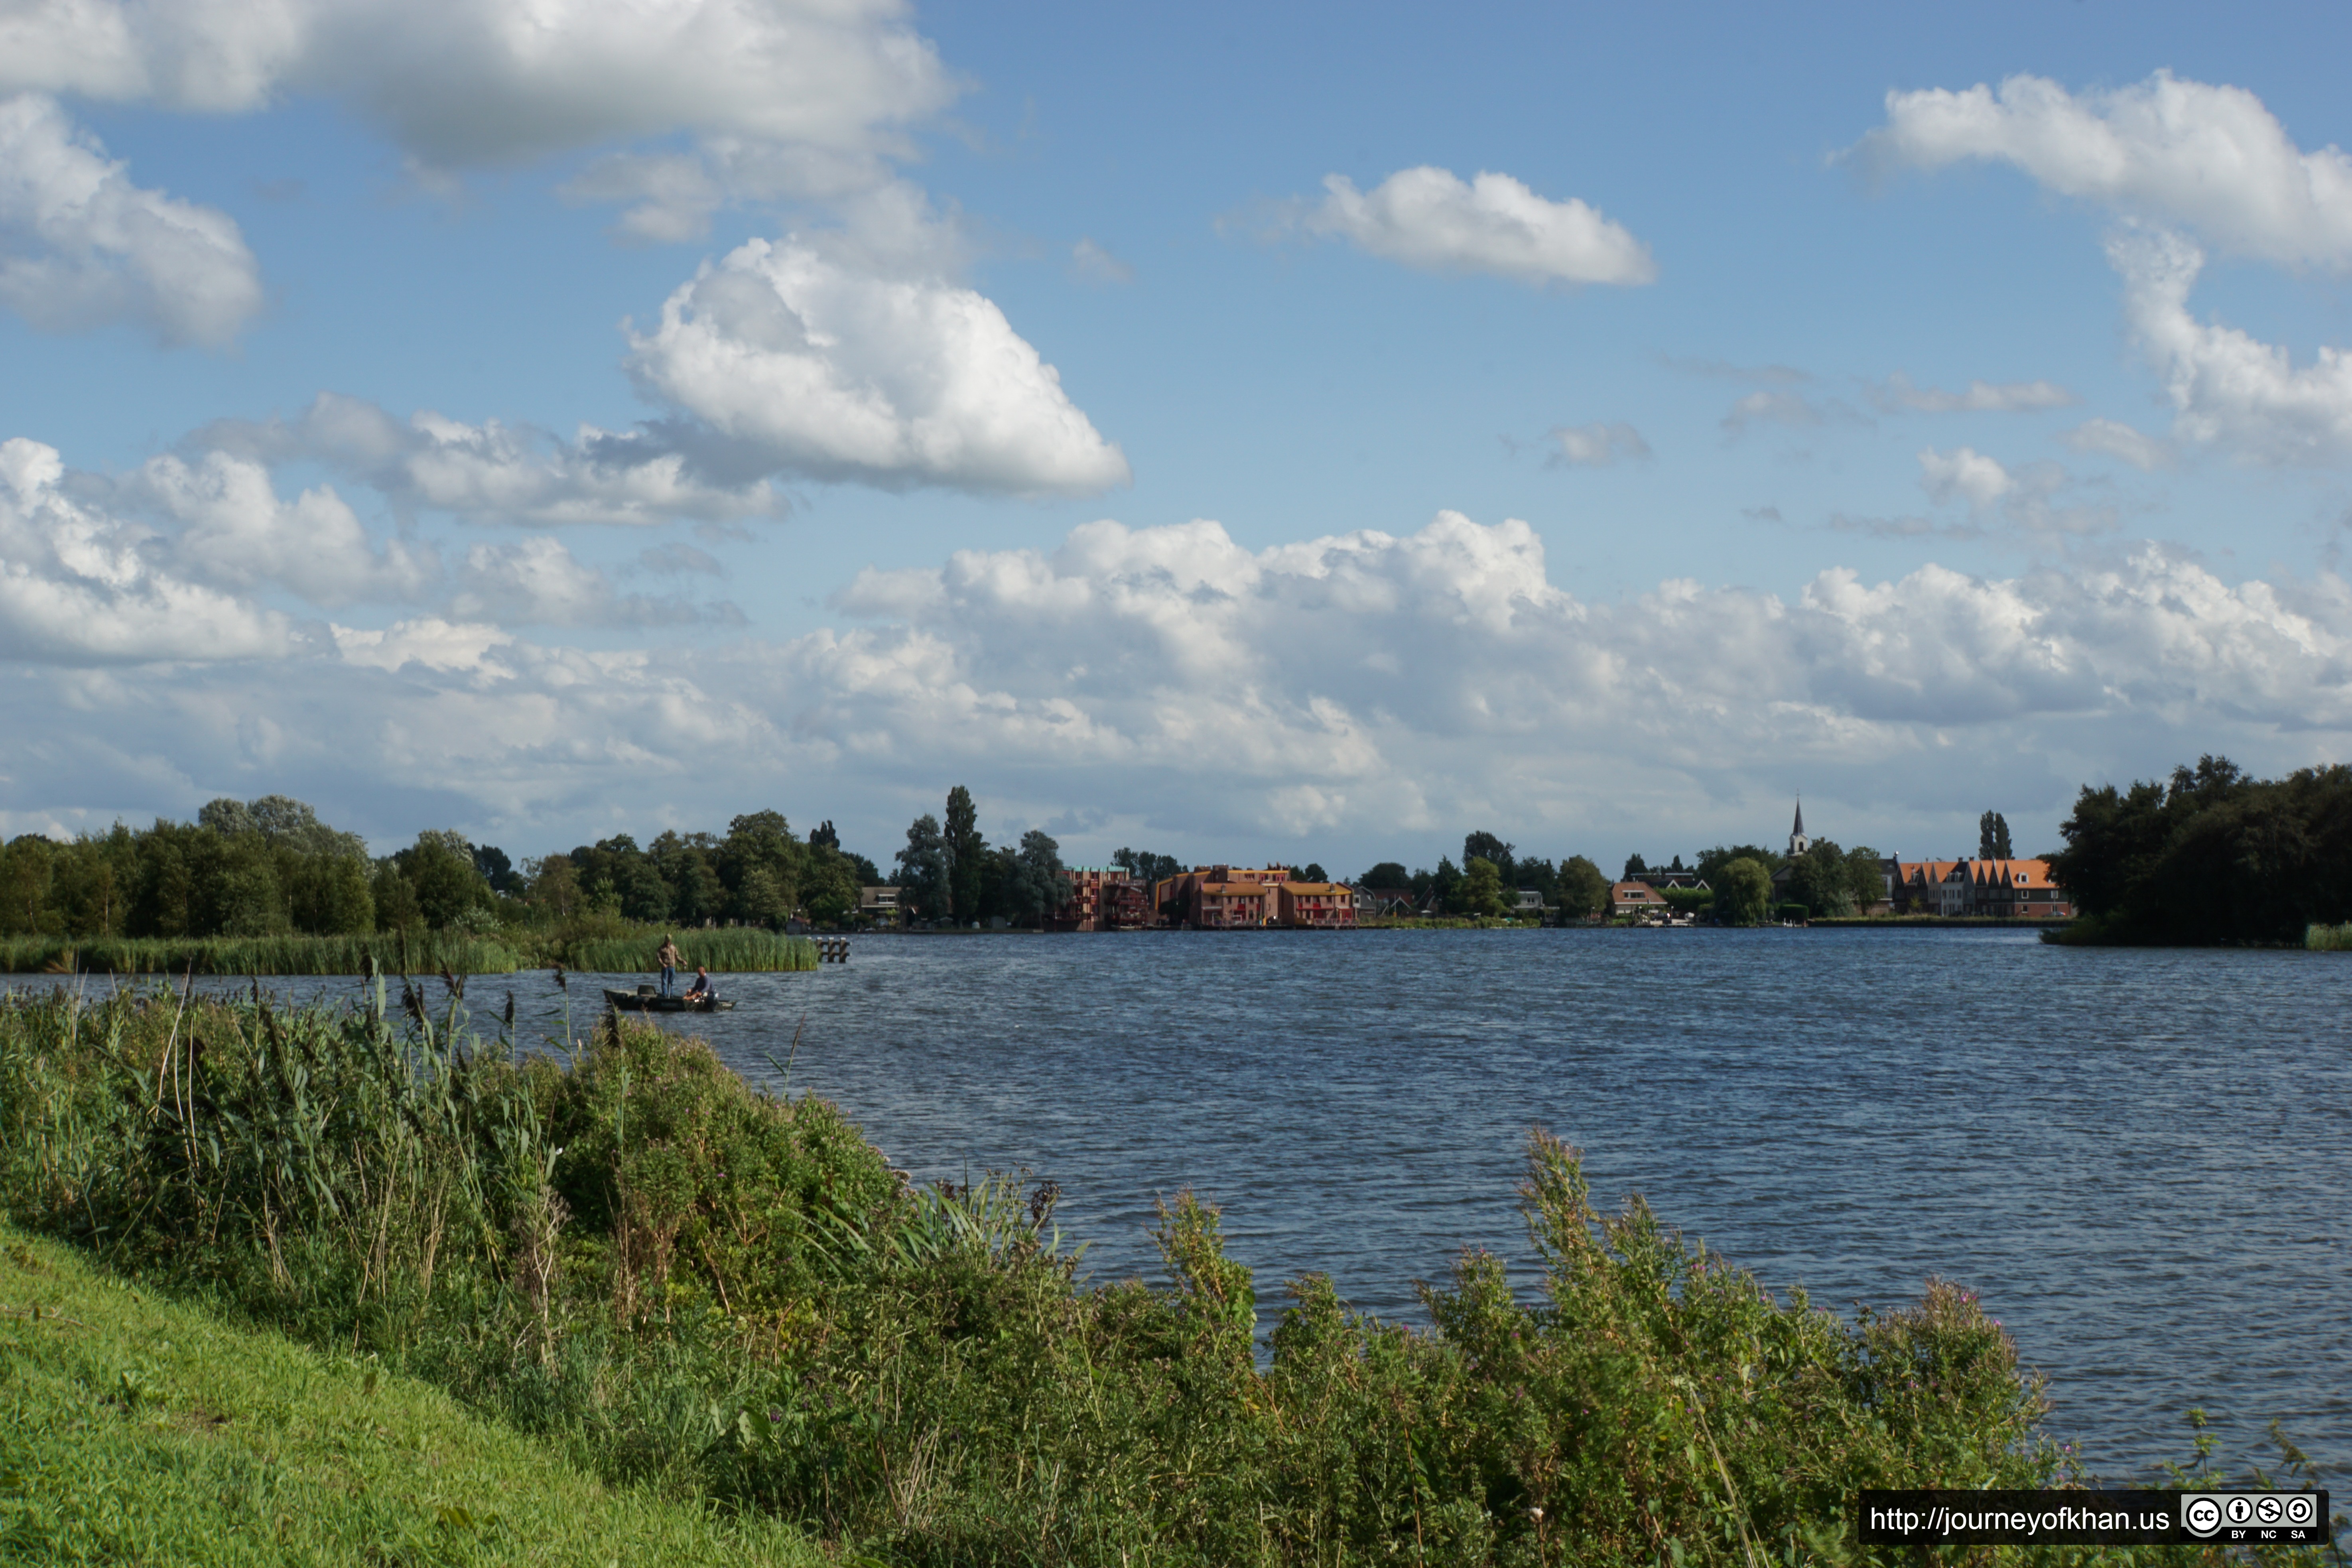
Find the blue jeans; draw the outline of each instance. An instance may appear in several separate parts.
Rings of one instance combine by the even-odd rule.
[[[673,967],[666,964],[661,968],[660,992],[665,995],[669,994],[673,987],[675,973]]]

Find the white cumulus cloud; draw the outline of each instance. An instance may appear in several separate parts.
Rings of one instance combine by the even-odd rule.
[[[156,561],[168,548],[148,527],[74,500],[60,485],[66,472],[57,449],[22,437],[0,442],[0,653],[9,659],[66,666],[271,658],[289,651],[292,635],[287,619],[238,595],[173,572]]]
[[[668,299],[655,330],[632,335],[628,371],[645,395],[688,414],[770,468],[819,479],[851,479],[889,487],[928,485],[997,493],[1091,493],[1129,479],[1129,465],[1063,392],[1058,373],[1011,328],[1000,309],[978,292],[926,273],[877,273],[844,266],[815,243],[789,236],[780,241],[753,240],[703,268]]]
[[[416,160],[443,169],[515,161],[562,150],[677,132],[849,153],[895,150],[898,129],[945,106],[958,88],[898,0],[23,0],[0,11],[0,89],[26,89],[215,112],[257,111],[286,91],[335,97],[380,124]]]
[[[171,552],[183,571],[233,588],[279,585],[314,605],[331,606],[356,602],[415,597],[436,581],[439,568],[434,555],[394,540],[378,548],[348,504],[324,486],[303,491],[291,504],[279,500],[268,468],[252,460],[213,451],[193,464],[170,456],[152,459],[123,489],[150,501],[166,517],[182,525]]]
[[[2073,93],[2049,79],[2018,74],[1993,87],[1888,93],[1885,124],[1864,138],[1853,152],[1872,163],[1932,169],[1965,160],[2008,162],[2055,193],[2098,202],[2122,214],[2193,230],[2220,249],[2272,261],[2342,268],[2352,265],[2352,159],[2335,145],[2304,153],[2256,95],[2242,88],[2182,80],[2162,70],[2143,82],[2116,89]]]
[[[472,519],[547,526],[583,524],[659,525],[676,521],[720,521],[782,514],[784,503],[762,479],[713,481],[697,475],[688,457],[643,431],[617,433],[583,425],[569,440],[494,420],[473,425],[423,409],[404,421],[368,401],[324,392],[294,421],[218,421],[194,433],[188,444],[278,462],[305,459],[325,463],[380,491],[404,509],[441,509]]]
[[[2334,753],[2352,733],[2352,594],[2336,575],[2234,582],[2153,545],[2112,552],[2093,564],[1988,579],[1931,564],[1880,581],[1832,566],[1788,595],[1678,578],[1624,599],[1584,600],[1550,576],[1542,536],[1523,521],[1484,524],[1450,511],[1406,535],[1359,530],[1250,549],[1213,521],[1150,527],[1090,522],[1045,549],[960,552],[933,565],[862,574],[835,595],[835,624],[790,639],[592,650],[545,644],[450,608],[257,646],[271,662],[76,672],[94,657],[1,600],[0,722],[42,733],[44,747],[11,756],[12,807],[70,816],[89,803],[184,813],[220,779],[346,803],[405,838],[420,793],[446,803],[441,817],[502,823],[492,841],[541,847],[655,821],[716,826],[757,802],[837,818],[852,844],[880,854],[950,777],[971,784],[992,814],[1029,802],[1029,821],[1112,800],[1119,820],[1208,847],[1310,833],[1370,848],[1448,834],[1495,813],[1539,854],[1583,851],[1664,823],[1706,831],[1782,810],[1792,772],[1822,800],[1903,801],[1969,823],[1988,798],[2055,814],[2084,777],[2140,777],[2178,762],[2183,732],[2265,771]],[[56,455],[27,443],[0,448],[7,531],[25,506],[60,506]],[[583,568],[541,546],[484,565],[586,605],[599,591]],[[174,760],[160,770],[123,752],[124,735]],[[202,623],[181,619],[172,647],[186,649]],[[8,584],[18,567],[18,535],[6,531]]]
[[[1484,272],[1530,284],[1647,284],[1658,272],[1648,249],[1626,229],[1581,200],[1549,201],[1508,174],[1482,171],[1467,184],[1444,168],[1422,166],[1400,171],[1367,193],[1336,173],[1324,180],[1327,195],[1297,219],[1307,233],[1345,237],[1375,255],[1425,270]]]
[[[72,331],[121,321],[141,323],[167,343],[225,344],[263,307],[264,296],[257,264],[237,226],[225,213],[132,184],[121,163],[109,160],[95,139],[77,130],[56,102],[41,93],[22,93],[0,101],[0,300],[43,331]],[[6,54],[5,23],[0,25],[0,59]]]
[[[2176,412],[2174,436],[2186,443],[2221,446],[2252,462],[2332,462],[2352,453],[2352,353],[2323,345],[2312,364],[2297,368],[2285,350],[2235,329],[2200,321],[2188,309],[2188,296],[2205,262],[2205,247],[2286,266],[2352,269],[2352,158],[2335,146],[2303,152],[2256,96],[2242,89],[2182,80],[2162,72],[2132,88],[2075,94],[2047,79],[2020,75],[1991,88],[1888,94],[1886,123],[1851,151],[1868,163],[1933,168],[1968,158],[2010,162],[2051,190],[2103,204],[2121,220],[2106,242],[2109,259],[2125,279],[2126,321],[2163,380]]]
[[[1979,510],[1993,506],[2015,489],[2015,481],[2001,463],[1966,446],[1947,453],[1928,447],[1916,454],[1922,473],[1921,483],[1932,500],[1941,503],[1958,500]]]
[[[2261,342],[2241,330],[2199,321],[2188,309],[2188,295],[2205,260],[2196,246],[2176,234],[2126,231],[2110,242],[2109,257],[2126,281],[2126,310],[2133,332],[2158,369],[2176,411],[2175,435],[2189,442],[2224,445],[2246,458],[2270,462],[2333,461],[2352,453],[2352,353],[2323,344],[2312,363],[2298,368],[2284,347]]]

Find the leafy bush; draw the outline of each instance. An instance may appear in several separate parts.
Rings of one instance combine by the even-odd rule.
[[[824,1103],[755,1093],[699,1044],[608,1016],[590,1037],[530,1058],[467,1035],[458,996],[439,1010],[380,988],[373,1007],[340,1015],[129,994],[89,1006],[67,994],[0,1002],[0,1199],[14,1223],[82,1240],[103,1258],[319,1344],[367,1352],[561,1443],[605,1475],[803,1522],[842,1545],[905,1564],[1555,1563],[1860,1562],[1850,1502],[1863,1486],[2042,1486],[2080,1480],[2040,1428],[2045,1407],[2009,1339],[1965,1290],[1936,1281],[1909,1310],[1843,1320],[1769,1292],[1631,1200],[1613,1216],[1596,1212],[1575,1150],[1535,1133],[1521,1195],[1543,1287],[1528,1298],[1493,1256],[1471,1252],[1423,1297],[1434,1328],[1423,1332],[1352,1313],[1319,1276],[1295,1280],[1259,1366],[1260,1300],[1249,1270],[1224,1256],[1219,1212],[1187,1193],[1165,1206],[1158,1232],[1168,1279],[1082,1288],[1053,1221],[1056,1191],[1009,1176],[917,1192]]]

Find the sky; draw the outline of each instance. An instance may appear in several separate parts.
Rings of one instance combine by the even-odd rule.
[[[1077,864],[1127,845],[1196,861],[1432,864],[1483,828],[1535,855],[1619,861],[1783,837],[1798,795],[1812,835],[1912,858],[1972,853],[1980,812],[2002,811],[2021,851],[2052,848],[2077,792],[2221,752],[2263,775],[2344,760],[2352,722],[2352,110],[2341,7],[2116,5],[1134,7],[830,0],[0,0],[0,832],[66,835],[284,792],[386,851],[435,826],[527,857],[773,808],[887,865],[913,817],[967,784],[992,840],[1044,826]]]

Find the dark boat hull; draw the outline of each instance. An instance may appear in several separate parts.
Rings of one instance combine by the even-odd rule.
[[[615,1010],[660,1013],[712,1012],[732,1010],[736,1004],[731,1000],[714,998],[689,998],[681,994],[667,995],[607,989],[604,993],[609,1005]]]

